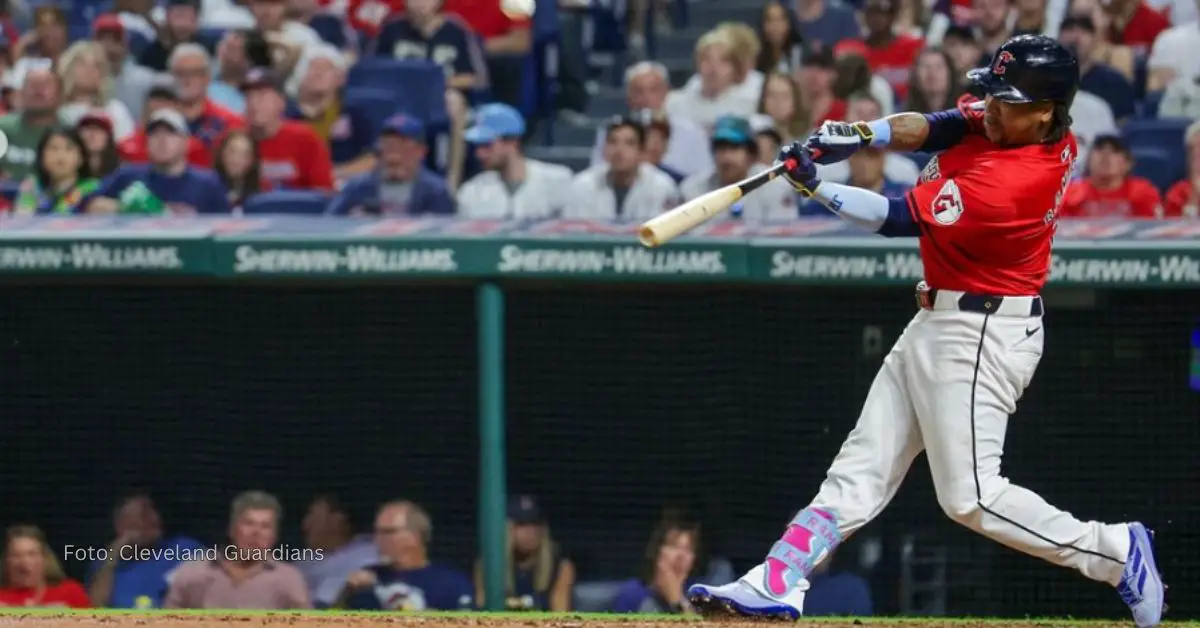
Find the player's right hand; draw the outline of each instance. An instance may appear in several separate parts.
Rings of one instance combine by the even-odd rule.
[[[811,147],[818,150],[820,154],[815,161],[820,164],[831,164],[845,160],[853,153],[862,147],[870,145],[874,138],[874,133],[865,122],[856,122],[852,123],[844,122],[827,121],[810,136],[807,143]]]
[[[802,142],[797,141],[783,147],[780,151],[778,157],[778,162],[794,162],[795,166],[788,169],[784,174],[784,178],[805,198],[811,197],[821,181],[816,177],[816,162],[811,149]]]

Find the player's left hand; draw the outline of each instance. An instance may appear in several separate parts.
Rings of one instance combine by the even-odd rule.
[[[845,160],[853,153],[859,149],[870,144],[874,139],[874,133],[866,122],[845,122],[827,121],[808,138],[808,145],[820,152],[815,161],[820,164],[832,164]]]
[[[777,160],[779,162],[793,161],[796,165],[785,172],[784,177],[805,198],[810,198],[820,182],[816,173],[816,162],[811,149],[802,142],[797,141],[783,147],[780,151]]]

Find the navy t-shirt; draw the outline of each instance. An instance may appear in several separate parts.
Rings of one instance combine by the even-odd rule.
[[[448,76],[463,74],[479,74],[485,71],[481,50],[471,31],[454,16],[446,16],[440,27],[428,38],[406,19],[400,18],[389,21],[382,26],[374,43],[373,56],[390,57],[401,60],[426,60],[431,61],[446,70]]]
[[[465,575],[453,569],[439,565],[431,564],[419,569],[409,570],[399,570],[386,566],[374,566],[367,569],[375,573],[377,582],[374,587],[356,592],[347,601],[345,608],[359,610],[460,610],[473,608],[474,587]]]
[[[81,201],[78,208],[86,208],[92,198],[103,197],[118,199],[124,190],[139,181],[172,212],[183,214],[226,214],[231,212],[226,188],[215,173],[211,170],[189,166],[178,176],[171,176],[155,170],[149,164],[128,164],[122,166],[106,178],[96,190]]]

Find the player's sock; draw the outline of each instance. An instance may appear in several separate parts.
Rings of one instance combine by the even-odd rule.
[[[818,563],[841,543],[843,537],[837,527],[835,515],[831,511],[809,507],[799,512],[789,525],[783,536],[772,548],[765,562],[766,570],[764,586],[772,595],[781,596],[785,594],[810,574]]]

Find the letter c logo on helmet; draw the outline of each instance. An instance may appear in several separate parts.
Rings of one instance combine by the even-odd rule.
[[[1011,52],[1007,50],[1001,50],[997,55],[991,72],[996,75],[1001,75],[1005,74],[1007,64],[1015,60],[1015,58]]]

